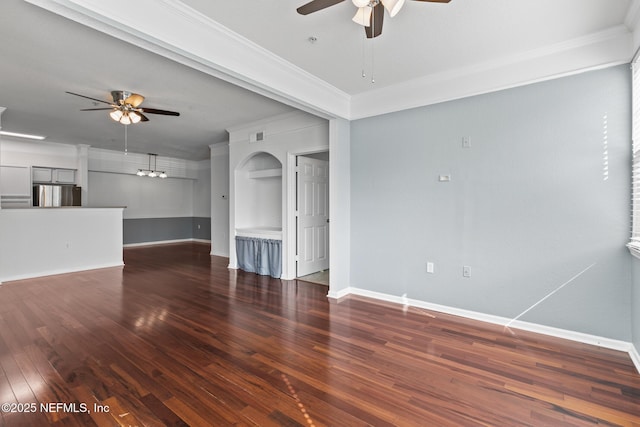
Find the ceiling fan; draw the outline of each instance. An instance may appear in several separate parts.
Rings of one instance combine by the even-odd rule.
[[[358,24],[364,26],[367,38],[373,38],[379,36],[382,31],[385,7],[392,18],[397,14],[404,4],[406,0],[351,0],[358,9],[352,20]],[[307,15],[337,4],[345,0],[313,0],[308,3],[298,8],[297,12],[303,15]],[[449,3],[451,0],[413,0],[415,1],[439,3]]]
[[[79,111],[88,111],[111,110],[109,114],[112,119],[124,125],[134,124],[142,121],[143,122],[150,121],[144,114],[154,114],[174,116],[180,116],[178,112],[149,108],[140,106],[145,98],[141,95],[127,91],[115,90],[111,92],[113,102],[106,101],[67,91],[66,93],[109,105],[109,107],[83,109]]]

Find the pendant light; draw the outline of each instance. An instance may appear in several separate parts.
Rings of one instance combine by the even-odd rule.
[[[152,178],[159,177],[163,179],[168,177],[165,171],[157,171],[157,154],[148,153],[148,169],[144,170],[145,169],[139,169],[136,175],[141,176],[147,176]],[[152,170],[151,166],[151,160],[152,156],[154,160],[154,166]]]

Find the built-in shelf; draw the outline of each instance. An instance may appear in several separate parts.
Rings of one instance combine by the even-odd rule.
[[[256,152],[247,159],[239,170],[234,189],[236,198],[235,221],[235,228],[234,232],[236,237],[281,240],[282,236],[282,164],[274,155],[264,152]]]
[[[268,169],[256,170],[248,171],[248,177],[252,179],[259,179],[277,177],[282,177],[282,168],[275,168],[273,169]]]
[[[236,228],[236,236],[241,237],[259,238],[268,239],[282,240],[282,228],[278,227],[262,226],[263,227],[258,227]]]

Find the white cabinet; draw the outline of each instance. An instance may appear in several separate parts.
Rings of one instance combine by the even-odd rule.
[[[10,166],[4,165],[0,167],[0,203],[2,208],[21,207],[27,207],[31,206],[31,175],[30,168],[26,166]]]
[[[52,182],[52,169],[50,168],[41,168],[33,167],[32,169],[33,181],[34,183],[38,183],[40,182],[44,183],[48,183]]]
[[[46,183],[69,184],[75,184],[75,170],[71,169],[57,169],[37,167],[32,167],[33,181],[35,183]]]
[[[53,183],[70,184],[75,184],[75,170],[69,169],[53,169]]]

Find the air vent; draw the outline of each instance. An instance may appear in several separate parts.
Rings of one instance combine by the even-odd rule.
[[[253,133],[250,136],[250,142],[254,143],[255,142],[260,142],[264,140],[265,138],[264,130],[259,132]]]

